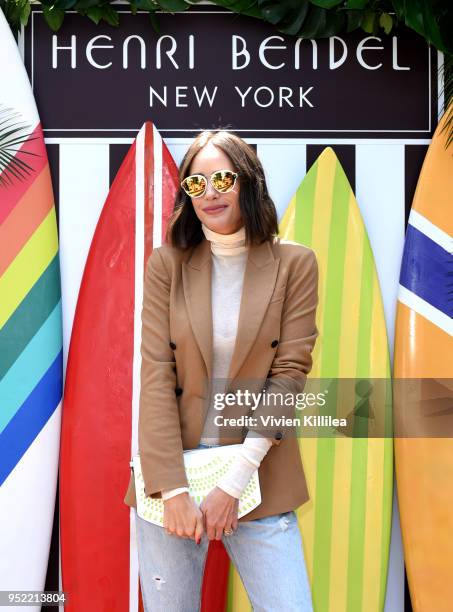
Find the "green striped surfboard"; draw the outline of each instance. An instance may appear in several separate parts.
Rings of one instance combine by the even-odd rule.
[[[311,585],[315,612],[378,612],[384,608],[391,526],[393,479],[393,440],[389,436],[376,438],[325,437],[300,439],[301,453],[311,498],[297,512]],[[311,379],[368,378],[391,379],[387,336],[380,288],[370,244],[353,191],[333,149],[327,146],[307,173],[291,201],[280,224],[280,237],[306,245],[314,249],[319,263],[319,304],[317,314],[317,326],[320,332],[314,352]],[[230,568],[228,612],[244,612],[252,609],[236,570]],[[386,384],[378,406],[374,407],[390,434],[392,423],[390,384]],[[342,405],[338,396],[337,415],[347,416],[352,409]]]

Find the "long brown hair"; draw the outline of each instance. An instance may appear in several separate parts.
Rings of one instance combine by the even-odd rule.
[[[263,167],[254,149],[241,138],[233,133],[225,131],[212,132],[208,131],[203,131],[196,137],[186,153],[180,166],[179,171],[181,181],[190,174],[190,167],[195,156],[209,141],[228,155],[240,177],[240,189],[239,206],[244,224],[246,237],[246,245],[258,244],[271,239],[278,234],[278,224],[276,208],[268,192]],[[167,242],[178,248],[184,249],[197,245],[204,237],[200,221],[195,212],[190,198],[181,187],[176,195],[174,209],[167,228]]]

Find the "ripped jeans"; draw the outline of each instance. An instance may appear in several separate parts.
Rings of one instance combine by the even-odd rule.
[[[295,512],[292,511],[248,521],[239,522],[237,530],[231,535],[222,537],[225,548],[240,576],[251,602],[254,612],[313,612],[310,586],[307,574],[301,538]],[[197,612],[200,608],[202,580],[209,542],[208,536],[204,533],[199,546],[193,540],[166,534],[164,528],[148,522],[138,517],[135,511],[140,581],[145,612]]]

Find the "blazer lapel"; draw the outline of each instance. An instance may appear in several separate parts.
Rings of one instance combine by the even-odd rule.
[[[237,332],[228,378],[232,380],[239,371],[255,340],[265,314],[275,286],[280,259],[274,257],[270,244],[266,241],[260,245],[250,246],[245,269]],[[182,265],[183,288],[191,326],[205,363],[208,380],[212,378],[213,349],[211,280],[212,266],[210,242],[204,237],[200,244],[196,246],[189,260]]]
[[[212,375],[212,309],[211,286],[211,271],[212,267],[211,256],[211,249],[209,241],[204,239],[195,247],[189,260],[182,263],[182,271],[183,289],[190,323],[204,360],[209,381]]]

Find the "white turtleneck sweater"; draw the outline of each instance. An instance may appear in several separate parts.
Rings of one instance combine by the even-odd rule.
[[[216,394],[224,394],[236,337],[245,268],[248,255],[248,248],[245,244],[245,227],[243,226],[235,233],[227,235],[217,234],[202,223],[202,229],[206,238],[211,243],[212,265],[211,287],[212,301],[213,349],[212,388],[210,401],[200,442],[204,444],[211,445],[219,443],[218,429],[214,427],[214,419],[219,413],[214,409],[212,399]]]
[[[218,234],[202,224],[202,231],[211,244],[212,264],[211,291],[212,297],[213,351],[212,394],[224,392],[237,333],[237,329],[245,268],[248,255],[248,248],[245,244],[245,226],[241,227],[238,231],[231,234]],[[272,445],[272,440],[260,436],[247,434],[240,452],[229,470],[216,485],[229,494],[239,499],[253,474]],[[219,444],[219,437],[213,426],[213,419],[217,412],[210,401],[200,442],[204,444]],[[180,493],[189,491],[186,486],[162,492],[162,498],[166,500]]]

